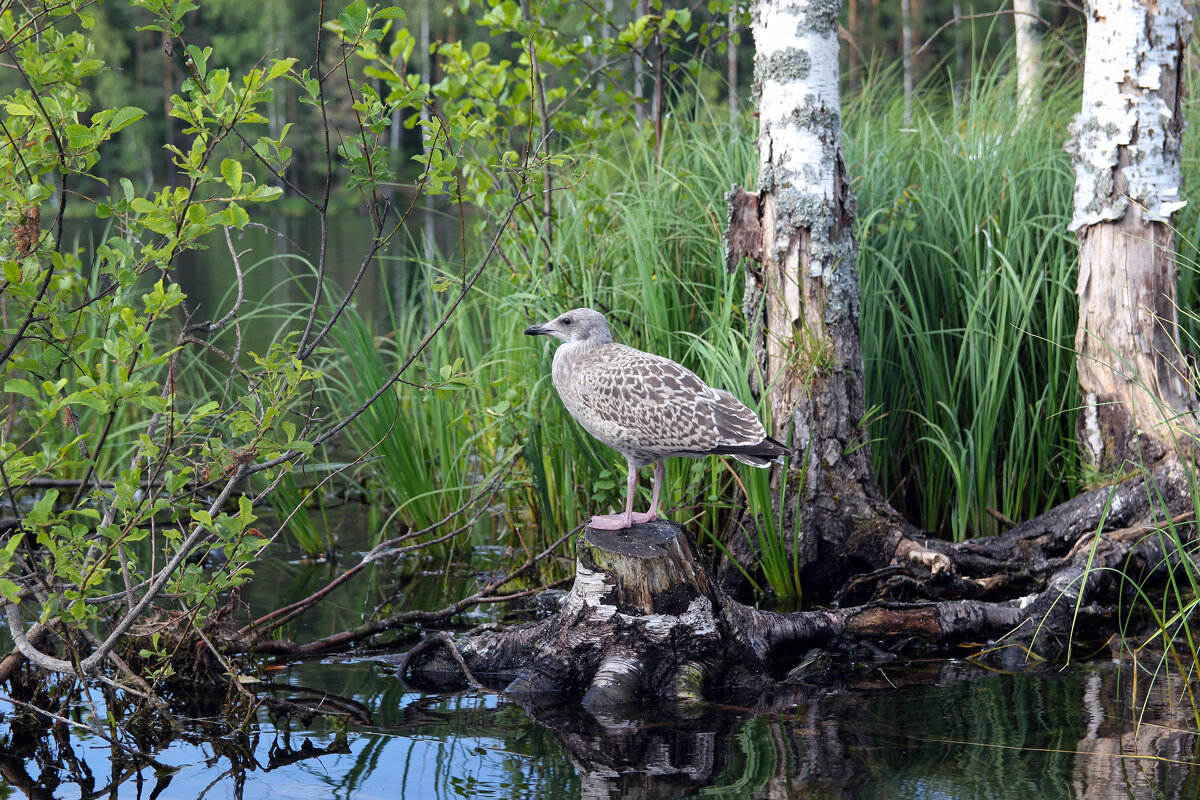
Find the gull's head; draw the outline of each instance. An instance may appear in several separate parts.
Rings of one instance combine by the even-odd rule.
[[[603,315],[591,308],[578,308],[562,314],[546,323],[530,326],[523,332],[527,335],[544,335],[553,337],[569,343],[582,342],[597,344],[611,342],[612,338]]]

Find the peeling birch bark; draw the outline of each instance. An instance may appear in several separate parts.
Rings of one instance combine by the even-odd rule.
[[[866,437],[859,424],[865,408],[862,359],[858,332],[860,305],[853,223],[856,211],[841,156],[841,111],[838,78],[837,0],[790,2],[759,0],[751,17],[755,46],[755,83],[759,112],[759,212],[761,224],[760,264],[750,264],[747,270],[748,297],[761,296],[760,308],[748,309],[747,319],[762,319],[766,392],[775,435],[783,440],[791,432],[791,444],[807,463],[796,457],[791,481],[803,471],[807,478],[805,502],[821,502],[831,494],[831,485],[872,481],[868,447],[853,447]],[[815,543],[810,536],[805,560],[815,559]]]
[[[763,381],[752,380],[752,389],[765,395],[774,436],[790,443],[796,454],[786,475],[774,476],[776,487],[787,486],[783,528],[800,531],[792,554],[799,562],[806,597],[828,598],[861,567],[883,568],[897,560],[929,556],[911,544],[916,532],[885,502],[874,481],[866,433],[861,423],[866,405],[859,331],[860,298],[853,227],[856,209],[842,158],[837,23],[841,0],[759,0],[752,10],[752,30],[755,41],[755,97],[759,110],[759,187],[753,194],[735,186],[728,196],[727,267],[745,263],[744,310]],[[740,532],[725,543],[741,563],[753,563],[757,558]],[[734,583],[738,574],[726,566],[721,578]]]
[[[1071,126],[1072,137],[1068,145],[1076,174],[1074,215],[1069,228],[1080,236],[1079,315],[1076,342],[1079,386],[1086,403],[1077,428],[1083,452],[1096,468],[1106,471],[1121,470],[1127,462],[1150,465],[1181,448],[1190,450],[1200,429],[1195,416],[1197,406],[1177,333],[1175,241],[1169,218],[1186,203],[1180,197],[1180,142],[1183,124],[1180,63],[1192,22],[1181,0],[1091,0],[1087,7],[1088,26],[1082,107]]]

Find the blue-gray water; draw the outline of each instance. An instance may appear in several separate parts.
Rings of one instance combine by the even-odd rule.
[[[1195,770],[1196,726],[1168,697],[1168,682],[1134,684],[1132,665],[1096,664],[1035,674],[995,675],[964,662],[878,665],[825,689],[806,688],[754,701],[780,704],[782,709],[766,713],[739,705],[643,707],[592,716],[568,700],[550,698],[522,706],[490,694],[424,695],[404,688],[389,662],[360,660],[298,664],[276,676],[270,694],[315,708],[328,707],[351,719],[343,739],[326,719],[278,728],[260,711],[244,733],[195,730],[197,742],[178,739],[153,755],[177,772],[157,779],[151,767],[139,770],[109,762],[113,748],[92,736],[62,736],[24,758],[0,760],[6,797],[235,798],[677,798],[1013,798],[1188,798],[1200,796]]]

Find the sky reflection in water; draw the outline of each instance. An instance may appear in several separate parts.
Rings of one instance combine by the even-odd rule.
[[[198,746],[178,740],[156,756],[179,771],[158,786],[152,769],[143,770],[140,791],[134,776],[121,781],[113,796],[148,798],[355,798],[665,798],[688,797],[768,798],[1099,798],[1200,797],[1200,782],[1187,764],[1196,760],[1195,722],[1170,709],[1160,686],[1147,696],[1145,682],[1136,688],[1147,711],[1135,733],[1129,665],[1120,670],[1108,664],[1033,675],[993,675],[961,662],[888,667],[852,677],[844,691],[796,686],[721,706],[639,707],[591,716],[573,703],[549,698],[519,705],[492,695],[435,696],[409,692],[394,678],[391,664],[365,662],[301,664],[276,679],[278,697],[350,711],[356,720],[343,741],[324,718],[278,731],[262,713],[251,736],[211,739]],[[108,745],[93,738],[74,737],[70,749],[96,776],[93,788],[73,779],[62,750],[6,762],[0,796],[80,797],[87,788],[102,795],[113,775]],[[787,708],[764,713],[749,706]]]

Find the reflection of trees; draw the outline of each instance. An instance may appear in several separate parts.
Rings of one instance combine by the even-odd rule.
[[[373,734],[354,748],[354,762],[348,769],[324,776],[336,786],[335,797],[355,797],[378,768],[398,776],[388,792],[397,797],[426,797],[418,790],[430,788],[421,782],[432,772],[432,798],[476,796],[489,768],[496,771],[486,778],[494,778],[515,797],[569,798],[579,795],[579,781],[574,770],[559,755],[561,747],[552,731],[532,723],[520,708],[491,696],[480,697],[468,694],[447,697],[409,692],[398,680],[372,682],[370,695],[357,694],[356,701],[332,698],[339,705],[360,701],[371,709],[374,723],[360,726],[358,731]],[[291,688],[293,702],[302,695]]]
[[[821,686],[776,685],[715,704],[647,706],[592,713],[556,697],[523,700],[518,706],[491,695],[430,696],[411,693],[375,667],[313,664],[298,669],[290,678],[345,694],[282,685],[281,699],[341,716],[355,726],[347,739],[321,717],[308,724],[279,720],[275,729],[253,727],[241,732],[199,720],[173,734],[203,753],[209,792],[239,798],[259,773],[258,785],[304,770],[328,787],[331,798],[355,798],[386,775],[393,796],[452,798],[485,794],[501,797],[571,797],[651,800],[699,795],[732,798],[880,798],[977,797],[1176,798],[1195,793],[1195,722],[1178,707],[1184,693],[1178,682],[1134,683],[1132,668],[1104,666],[1038,675],[994,675],[967,663],[928,663],[832,677]],[[0,779],[14,795],[32,798],[125,796],[138,783],[142,797],[184,796],[183,789],[203,789],[193,773],[159,773],[131,757],[38,717],[22,728],[16,713],[0,746]],[[145,732],[131,742],[149,754],[159,753],[172,740],[165,730]],[[178,711],[177,717],[194,719],[207,707],[201,704]]]
[[[731,714],[715,712],[705,706],[671,705],[625,708],[589,713],[576,703],[563,703],[557,696],[524,701],[521,706],[538,724],[553,730],[578,774],[581,785],[580,796],[586,800],[617,798],[624,800],[653,800],[686,796],[709,784],[725,764],[726,744],[738,719]]]
[[[345,736],[337,737],[326,747],[316,747],[308,740],[293,748],[286,726],[279,728],[269,750],[269,761],[264,766],[256,757],[261,735],[257,730],[230,730],[223,721],[197,720],[186,728],[179,728],[166,719],[143,715],[135,726],[120,726],[107,754],[96,736],[73,736],[63,717],[61,722],[47,722],[45,715],[12,715],[6,736],[0,742],[0,796],[9,797],[6,786],[33,800],[49,800],[65,796],[77,796],[83,800],[129,795],[126,784],[135,784],[137,796],[152,798],[173,796],[167,791],[179,773],[153,760],[153,755],[179,740],[211,754],[204,759],[208,767],[225,766],[207,787],[226,783],[225,795],[241,800],[248,772],[267,771],[328,754],[349,752]],[[115,720],[125,715],[118,702],[106,707]],[[94,709],[99,696],[90,699]]]
[[[1179,798],[1189,789],[1195,793],[1195,779],[1190,768],[1196,757],[1195,719],[1180,701],[1188,696],[1182,680],[1172,675],[1137,682],[1130,679],[1133,671],[1099,670],[1087,677],[1083,691],[1087,730],[1080,739],[1072,783],[1077,796],[1091,800],[1159,798]]]
[[[1085,730],[1090,715],[1085,686],[1096,677],[1086,672],[1041,675],[990,675],[970,664],[950,663],[892,672],[881,669],[845,680],[838,686],[776,688],[719,713],[708,705],[706,713],[659,709],[596,718],[546,701],[524,706],[537,722],[553,730],[579,773],[586,798],[670,798],[692,795],[705,786],[704,795],[742,798],[979,797],[1121,797],[1178,796],[1187,778],[1195,736],[1179,731],[1186,719],[1150,715],[1135,734],[1130,713],[1121,718],[1109,710],[1104,720],[1113,735],[1105,738],[1103,725],[1088,745]],[[1116,671],[1106,671],[1104,688],[1090,693],[1117,704]],[[1171,704],[1165,699],[1148,710],[1163,711]],[[1115,757],[1117,752],[1136,753],[1141,759]],[[1146,762],[1145,755],[1171,760]]]

